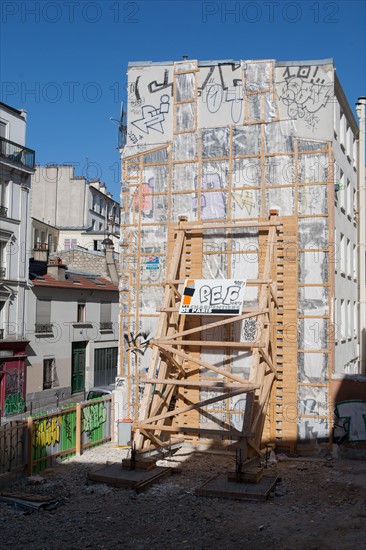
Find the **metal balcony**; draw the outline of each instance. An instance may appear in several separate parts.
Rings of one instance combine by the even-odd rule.
[[[6,218],[7,217],[7,213],[8,209],[4,206],[0,205],[0,217]]]
[[[36,323],[35,326],[35,333],[38,334],[52,334],[52,323],[46,323],[48,324],[40,323]]]
[[[11,141],[4,138],[0,138],[0,156],[5,158],[13,162],[24,166],[28,168],[35,168],[35,151],[25,147],[21,145]]]
[[[4,279],[6,275],[6,268],[4,267],[0,267],[0,279]]]
[[[112,329],[112,322],[101,322],[100,325],[100,331],[111,331]]]

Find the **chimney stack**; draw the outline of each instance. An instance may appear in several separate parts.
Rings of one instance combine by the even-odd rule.
[[[66,265],[62,263],[62,262],[61,258],[57,257],[49,260],[49,262],[47,266],[47,274],[59,281],[65,281],[66,279],[65,273],[66,267]]]

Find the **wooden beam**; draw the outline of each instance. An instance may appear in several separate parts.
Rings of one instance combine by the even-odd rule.
[[[271,360],[267,354],[264,349],[259,348],[259,352],[262,356],[265,361],[273,373],[276,373],[276,371]]]
[[[243,342],[221,341],[206,341],[180,340],[168,339],[164,337],[164,338],[150,340],[149,344],[150,346],[157,345],[181,345],[196,346],[205,347],[236,348],[248,349],[257,348],[264,348],[265,344],[261,342]]]
[[[160,447],[163,443],[156,435],[152,434],[147,430],[146,430],[141,426],[139,426],[139,429],[141,433],[142,434],[149,439],[156,445]]]
[[[160,350],[161,353],[165,355],[168,360],[172,362],[172,364],[176,367],[183,377],[185,377],[186,376],[186,372],[182,366],[182,365],[177,362],[172,355],[172,354],[165,350]]]
[[[252,227],[255,228],[280,227],[283,225],[279,222],[271,221],[236,221],[238,222],[209,223],[209,225],[195,222],[185,222],[174,228],[177,229],[182,229],[188,231],[200,230],[204,229],[208,230],[213,229],[224,229],[229,228],[236,229]]]
[[[277,308],[279,308],[279,305],[275,291],[273,287],[273,284],[272,284],[268,286],[272,297],[274,301]]]
[[[254,286],[266,284],[270,285],[274,281],[270,278],[266,278],[262,279],[247,279],[246,281],[246,285],[249,286]],[[160,284],[164,286],[169,285],[173,285],[184,284],[186,280],[186,279],[176,279],[172,280],[168,279],[169,280],[163,280]],[[189,277],[186,278],[188,279]]]
[[[171,412],[166,413],[145,419],[141,420],[145,424],[150,424],[158,421],[176,416],[194,409],[198,409],[207,405],[215,403],[222,400],[231,398],[244,393],[245,390],[241,389],[237,390],[231,391],[225,394],[208,399],[195,403],[191,404]],[[137,423],[135,428],[139,429],[139,423]],[[157,426],[156,428],[161,430],[161,426]]]
[[[139,381],[143,383],[183,386],[190,387],[208,388],[222,391],[228,389],[241,389],[244,391],[252,391],[259,388],[259,385],[249,383],[245,384],[220,382],[220,380],[210,381],[205,381],[195,380],[191,381],[186,379],[182,380],[163,378],[165,379],[160,379],[156,378],[152,379],[147,378],[143,378]]]
[[[163,425],[158,427],[159,430],[168,432],[173,433],[182,433],[204,435],[213,435],[225,437],[235,437],[237,438],[242,436],[242,433],[234,428],[230,428],[227,430],[223,430],[212,428],[213,429],[207,428],[193,427],[182,425],[184,426],[165,426]],[[140,430],[151,430],[156,429],[149,424],[145,424],[140,422],[138,425]]]
[[[190,329],[170,335],[163,336],[165,340],[172,340],[172,339],[203,331],[222,326],[243,320],[249,318],[258,316],[269,312],[269,308],[265,308],[259,309],[257,308],[252,311],[243,315],[230,317],[230,319],[225,318],[225,319]]]
[[[247,380],[214,366],[211,364],[182,351],[163,345],[157,347],[168,350],[175,355],[181,357],[187,361],[189,361],[204,367],[209,370],[215,371],[225,377],[238,382],[242,384],[246,384]]]

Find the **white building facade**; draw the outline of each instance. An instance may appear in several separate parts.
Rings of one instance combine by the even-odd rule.
[[[38,166],[32,182],[32,217],[59,229],[59,250],[67,250],[79,246],[91,250],[100,250],[101,241],[110,235],[117,249],[120,227],[120,214],[119,203],[114,200],[111,194],[107,192],[106,185],[98,180],[87,181],[83,176],[74,176],[74,167],[69,165],[51,165],[47,166]]]
[[[0,406],[1,414],[14,414],[23,410],[25,399],[25,367],[27,339],[26,334],[26,327],[28,312],[28,267],[30,252],[30,202],[31,178],[34,173],[35,161],[35,152],[25,146],[27,117],[25,113],[0,102]]]
[[[65,266],[55,259],[47,266],[47,273],[32,274],[29,310],[32,314],[28,322],[28,332],[29,346],[27,374],[27,408],[34,412],[37,406],[42,407],[46,403],[53,403],[67,399],[76,394],[82,394],[94,386],[104,386],[114,383],[117,372],[118,328],[118,287],[109,281],[98,276],[65,271]]]

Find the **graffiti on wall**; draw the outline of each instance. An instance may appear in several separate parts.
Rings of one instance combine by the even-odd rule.
[[[18,393],[8,395],[6,396],[4,404],[4,409],[5,415],[10,415],[22,413],[24,411],[24,407],[25,405],[24,400],[20,392],[16,392]]]
[[[317,113],[328,104],[332,96],[332,83],[327,80],[324,71],[318,66],[305,65],[298,67],[286,67],[282,74],[283,79],[279,84],[278,100],[286,107],[288,117],[295,119],[304,119],[308,128],[315,130],[319,123],[320,119]]]
[[[243,117],[243,88],[241,63],[226,62],[200,67],[200,85],[198,88],[198,96],[206,107],[209,115],[216,115],[219,111],[224,109],[229,118],[234,125],[240,123]]]
[[[16,368],[6,370],[5,396],[4,407],[4,415],[10,415],[22,413],[25,405],[23,396],[24,378],[24,374],[23,370]]]
[[[153,105],[144,105],[141,110],[142,114],[141,118],[131,122],[131,124],[144,133],[148,135],[151,130],[164,134],[164,128],[165,116],[169,111],[170,103],[170,99],[167,94],[163,94],[160,98],[160,103],[158,107],[154,107]]]
[[[144,355],[149,345],[149,332],[140,332],[136,334],[133,331],[128,334],[126,332],[123,336],[126,343],[127,347],[125,351],[133,353],[135,355],[139,354]]]
[[[173,81],[172,74],[173,68],[144,67],[137,71],[132,69],[129,74],[128,93],[128,118],[130,122],[131,128],[127,135],[129,143],[136,146],[162,138],[168,134],[169,121],[171,122],[171,99],[173,96]]]
[[[354,442],[366,442],[366,401],[355,400],[337,403],[334,410],[335,417],[333,431],[333,440],[339,444],[345,441]]]

